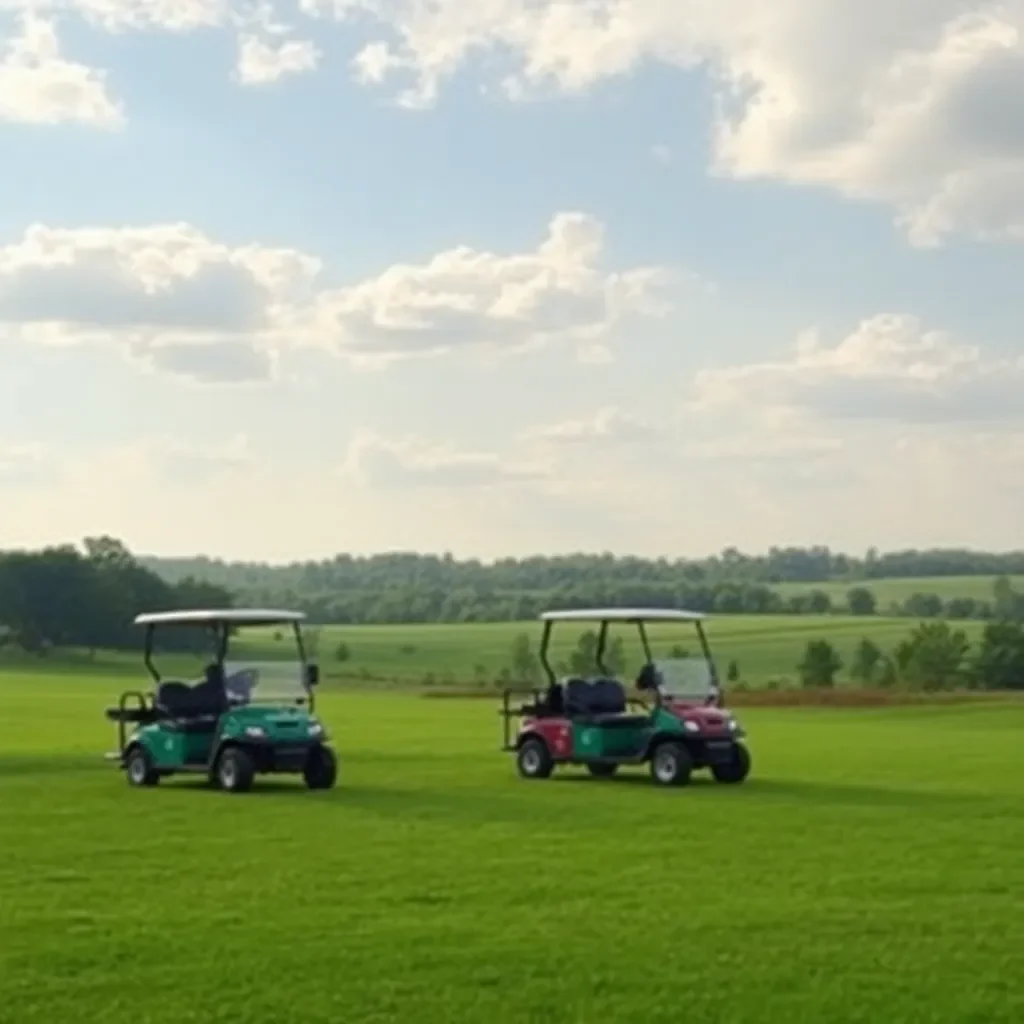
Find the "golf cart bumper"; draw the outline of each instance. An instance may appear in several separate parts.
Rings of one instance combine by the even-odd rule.
[[[257,769],[262,772],[273,772],[288,773],[301,772],[306,764],[311,750],[328,745],[323,737],[284,741],[268,738],[246,739],[245,746],[252,751],[257,762]]]
[[[702,751],[703,759],[708,765],[729,764],[733,759],[735,749],[739,744],[735,735],[727,738],[706,740],[702,743]]]

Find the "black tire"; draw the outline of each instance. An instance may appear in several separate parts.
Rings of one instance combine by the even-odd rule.
[[[615,775],[618,769],[618,765],[614,764],[600,763],[591,763],[586,766],[591,775],[598,778],[609,778]]]
[[[738,784],[743,782],[749,774],[751,767],[751,756],[747,747],[741,743],[735,743],[733,749],[733,757],[729,763],[713,765],[711,769],[715,781],[724,784]]]
[[[520,775],[525,778],[532,779],[545,779],[551,776],[554,767],[554,763],[547,746],[543,740],[537,737],[531,737],[524,741],[517,754],[517,767]]]
[[[687,748],[681,743],[674,741],[663,741],[656,746],[652,752],[650,760],[650,770],[653,780],[660,785],[681,786],[689,783],[693,769],[693,760]]]
[[[152,758],[142,746],[136,746],[129,751],[125,761],[125,772],[129,785],[151,787],[158,784],[160,777],[153,764]]]
[[[326,746],[319,746],[311,749],[303,769],[303,778],[308,788],[312,790],[326,790],[334,787],[337,776],[337,759],[333,750]]]
[[[230,747],[221,753],[217,761],[214,774],[217,785],[224,791],[234,793],[244,793],[251,789],[255,776],[255,765],[251,756],[243,749],[239,747]]]

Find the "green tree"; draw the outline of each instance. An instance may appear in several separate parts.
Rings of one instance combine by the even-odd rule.
[[[859,642],[855,650],[850,668],[850,676],[866,684],[876,683],[876,676],[883,660],[884,655],[880,647],[868,638],[864,637]]]
[[[350,661],[352,654],[350,647],[346,642],[342,641],[335,647],[335,660],[342,663]]]
[[[994,690],[1024,690],[1024,623],[1004,621],[987,624],[973,665],[973,675],[980,686]]]
[[[937,594],[916,592],[908,597],[901,606],[902,614],[919,619],[933,619],[942,616],[944,609],[943,601]]]
[[[1003,574],[993,582],[993,603],[995,616],[1001,620],[1010,621],[1024,621],[1024,594],[1018,593],[1014,588],[1010,579]]]
[[[945,622],[922,622],[896,647],[895,656],[901,678],[912,687],[930,691],[950,690],[962,685],[968,680],[967,667],[967,657],[970,645],[963,630],[955,629]]]
[[[535,685],[539,682],[541,675],[541,668],[538,656],[533,649],[529,635],[525,633],[518,633],[513,639],[511,646],[511,675],[519,682],[526,684]]]
[[[803,686],[807,688],[830,688],[834,686],[836,676],[843,666],[842,659],[831,643],[822,639],[808,641],[802,659],[797,668]]]
[[[734,659],[729,662],[727,669],[727,680],[731,683],[737,682],[740,678],[740,668],[737,660]]]
[[[873,590],[863,586],[858,586],[850,589],[847,594],[847,605],[851,614],[860,616],[875,615],[877,610],[877,600]]]

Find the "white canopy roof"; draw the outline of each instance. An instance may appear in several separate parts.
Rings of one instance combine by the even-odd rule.
[[[540,619],[546,622],[571,621],[599,621],[636,623],[643,621],[647,622],[664,621],[682,621],[693,622],[703,620],[706,616],[702,613],[678,609],[606,608],[602,609],[585,609],[548,611],[541,614]]]
[[[224,623],[233,624],[264,625],[299,622],[305,619],[305,613],[293,611],[265,609],[217,609],[212,610],[180,610],[140,614],[135,617],[134,625],[208,625]]]

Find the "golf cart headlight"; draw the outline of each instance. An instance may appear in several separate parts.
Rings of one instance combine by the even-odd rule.
[[[735,718],[730,718],[728,721],[728,726],[729,730],[734,732],[739,729],[739,724]]]
[[[323,732],[323,727],[318,721],[311,721],[309,724],[309,735],[312,737],[320,736]]]
[[[700,728],[699,724],[691,720],[685,720],[683,724],[685,730],[691,733],[696,733],[700,732]]]
[[[257,739],[263,738],[267,735],[265,731],[262,727],[256,726],[248,726],[245,730],[245,735],[250,738]]]

